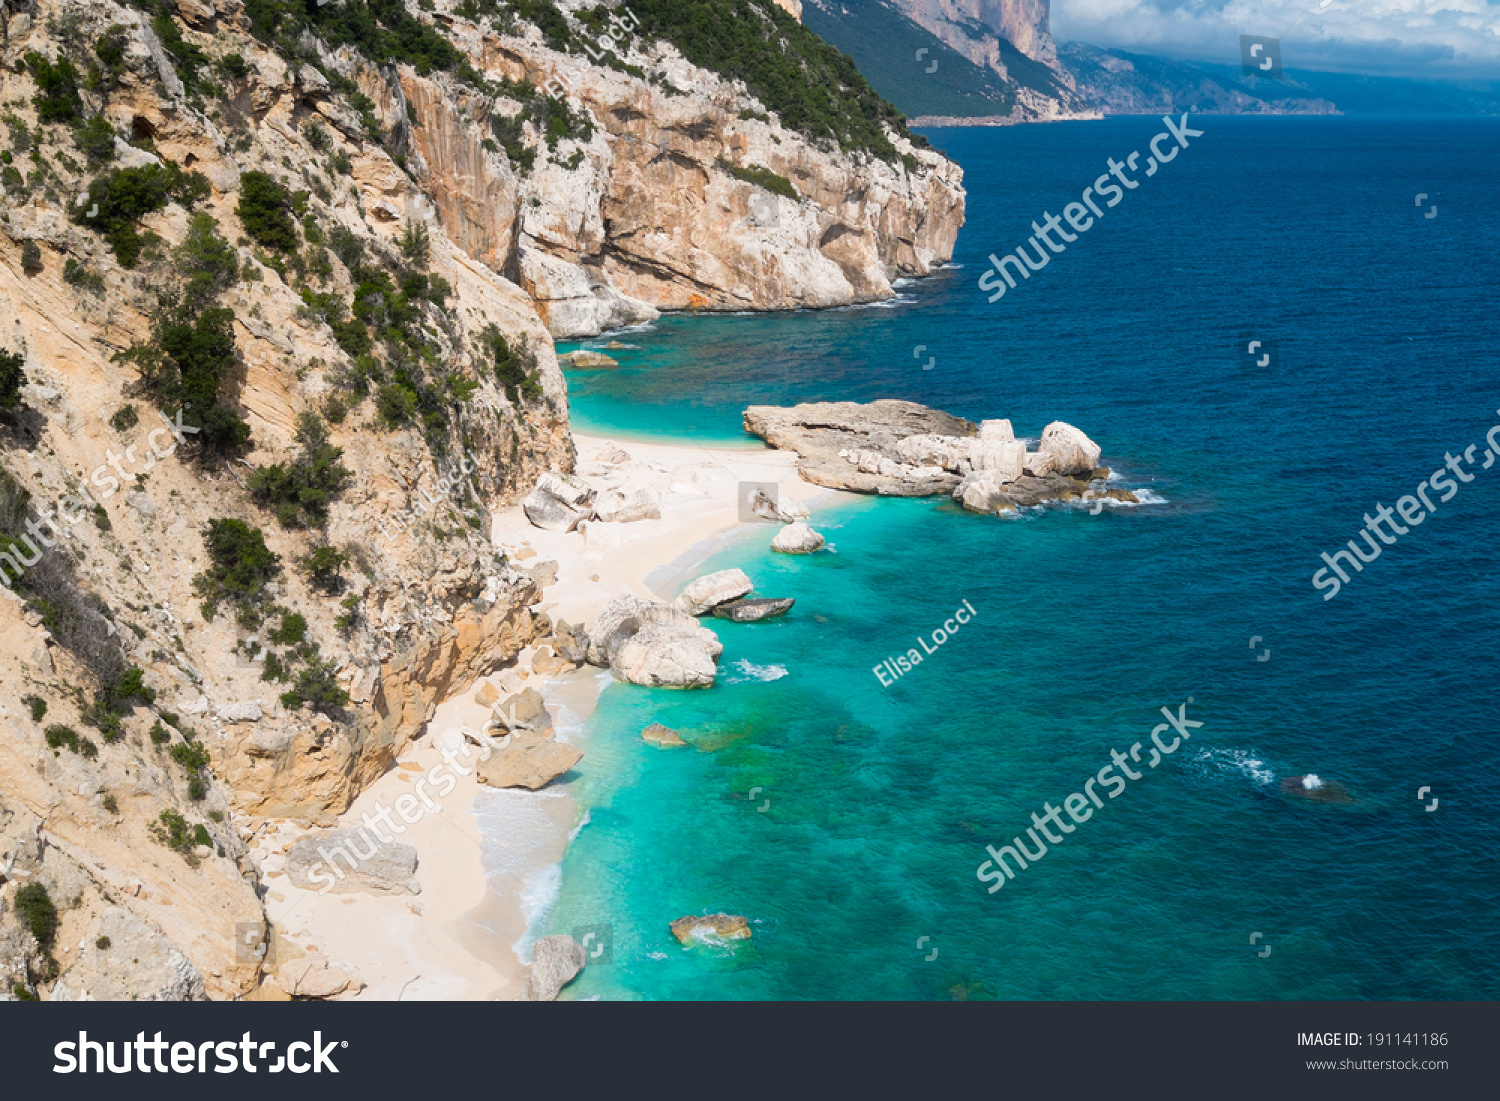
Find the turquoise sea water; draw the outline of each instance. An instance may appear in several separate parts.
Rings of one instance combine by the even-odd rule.
[[[1044,208],[1057,213],[1102,171],[1163,129],[1150,119],[929,133],[965,167],[969,215],[952,268],[906,287],[895,306],[759,317],[671,317],[629,335],[620,370],[568,374],[579,429],[696,440],[743,440],[738,414],[747,403],[906,397],[975,418],[1004,416],[1033,438],[1053,418],[1076,423],[1102,444],[1105,462],[1162,503],[1134,509],[1044,511],[1011,522],[963,513],[946,502],[863,499],[813,515],[835,550],[812,557],[772,556],[762,527],[702,567],[744,567],[762,594],[798,599],[787,618],[759,624],[713,623],[725,645],[718,685],[700,693],[607,688],[573,790],[590,815],[562,864],[562,891],[544,932],[607,926],[611,948],[566,991],[566,998],[1493,998],[1500,994],[1496,550],[1500,465],[1481,471],[1326,603],[1309,579],[1382,502],[1391,506],[1445,462],[1500,423],[1494,182],[1500,175],[1500,124],[1488,120],[1203,119],[1200,138],[1043,270],[994,305],[975,286],[988,254],[1020,246]],[[988,844],[1008,844],[1050,800],[1055,807],[1188,699],[1194,737],[992,896],[975,876]],[[754,940],[731,949],[681,948],[666,926],[684,914],[722,910],[750,917]],[[909,675],[883,687],[871,667],[927,637],[966,602],[978,613]],[[1348,788],[1353,803],[1323,806],[1282,793],[1281,780],[1310,772]],[[638,736],[654,720],[682,730],[692,747],[658,751]],[[1239,353],[1248,337],[1274,346],[1266,368]],[[1440,209],[1423,219],[1419,191]]]

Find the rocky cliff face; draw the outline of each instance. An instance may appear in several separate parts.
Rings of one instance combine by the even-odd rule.
[[[1003,39],[1028,58],[1057,69],[1057,48],[1050,31],[1050,0],[913,0],[907,6],[908,16],[930,30],[948,45],[977,64],[987,65],[1004,74],[1004,70],[996,37]]]
[[[623,64],[639,69],[643,77],[549,48],[535,34],[502,35],[456,18],[445,22],[450,35],[492,75],[562,90],[597,123],[590,137],[563,144],[556,155],[519,175],[503,152],[484,149],[486,127],[520,108],[515,101],[482,102],[475,96],[452,97],[435,82],[407,73],[401,77],[401,92],[413,116],[411,167],[433,196],[464,250],[520,282],[555,337],[587,335],[652,319],[662,310],[730,310],[828,307],[890,298],[896,277],[925,275],[950,258],[965,205],[959,168],[933,151],[898,136],[895,145],[905,161],[886,162],[819,144],[778,123],[742,86],[688,62],[669,45],[626,35],[618,43]],[[371,92],[388,112],[394,97],[378,87]]]
[[[1092,105],[1078,95],[1071,73],[1059,63],[1056,45],[1050,32],[1050,0],[912,0],[907,15],[975,64],[987,67],[1015,85],[1015,104],[1010,115],[1012,121],[1039,121],[1056,119],[1097,117]]]
[[[328,824],[421,733],[439,700],[547,632],[534,579],[496,557],[486,535],[489,508],[518,500],[545,470],[573,467],[566,394],[550,338],[653,317],[659,309],[833,305],[888,296],[896,275],[925,273],[950,255],[964,205],[957,167],[898,133],[886,160],[784,127],[743,90],[652,39],[623,45],[613,67],[588,61],[553,21],[547,34],[480,0],[431,9],[267,2],[150,0],[137,9],[102,0],[44,1],[0,13],[0,187],[0,614],[0,997],[241,997],[257,988],[268,929],[248,840],[273,817]]]

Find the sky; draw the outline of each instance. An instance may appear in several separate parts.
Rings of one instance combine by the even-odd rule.
[[[1240,63],[1239,34],[1279,38],[1285,67],[1439,79],[1500,80],[1500,0],[1163,0],[1052,0],[1051,23],[1055,39],[1178,57]]]

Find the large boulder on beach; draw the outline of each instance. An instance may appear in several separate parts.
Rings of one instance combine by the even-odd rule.
[[[1090,476],[1099,463],[1101,448],[1079,429],[1064,422],[1055,421],[1045,427],[1038,448],[1038,452],[1052,455],[1052,470],[1058,474]]]
[[[694,623],[654,623],[645,625],[618,648],[609,666],[613,674],[625,682],[648,687],[690,688],[712,686],[717,671],[716,660],[722,652],[722,645],[714,633]]]
[[[799,554],[813,553],[821,549],[825,543],[824,537],[800,521],[782,529],[771,541],[772,550],[784,553]]]
[[[747,918],[741,915],[731,915],[724,913],[691,915],[670,922],[670,929],[676,939],[685,946],[697,944],[751,939],[752,932]]]
[[[793,598],[750,598],[735,600],[718,606],[713,609],[713,616],[739,622],[751,622],[783,615],[795,604]]]
[[[375,894],[420,894],[421,888],[415,877],[418,855],[413,846],[392,840],[386,840],[374,829],[356,828],[327,830],[300,838],[293,843],[287,854],[284,871],[293,886],[320,891],[328,889],[334,893],[363,892]]]
[[[601,611],[589,636],[588,663],[609,668],[621,681],[653,687],[704,687],[712,685],[722,645],[712,631],[700,626],[695,618],[676,607],[624,594],[609,601]]]
[[[609,488],[598,494],[594,501],[594,514],[598,520],[606,522],[632,522],[641,520],[661,518],[661,494],[652,485],[641,483],[630,483],[623,486]]]
[[[752,590],[752,582],[742,570],[736,568],[709,573],[692,581],[676,599],[675,606],[690,615],[697,616],[709,613],[717,606],[744,596]]]
[[[550,738],[554,731],[553,720],[541,694],[534,688],[529,687],[495,704],[491,713],[490,726],[502,728],[508,732],[527,731]]]
[[[549,471],[542,475],[533,491],[523,500],[522,507],[529,521],[534,525],[545,530],[563,532],[572,531],[579,523],[592,518],[595,490],[589,484],[574,476]]]
[[[589,632],[586,659],[589,664],[608,668],[619,646],[648,623],[678,623],[695,624],[696,620],[687,613],[668,604],[651,601],[633,595],[625,594],[613,598],[604,605]]]
[[[526,986],[526,1001],[554,1001],[563,987],[581,971],[585,964],[585,953],[583,947],[569,935],[549,935],[538,939],[533,948],[533,961]]]
[[[491,786],[499,788],[521,787],[532,791],[543,787],[575,766],[583,756],[583,752],[571,745],[528,730],[510,733],[501,747],[492,749],[476,766],[479,779]]]
[[[979,422],[978,431],[979,440],[987,442],[1009,442],[1015,439],[1013,428],[1010,419],[987,419]]]
[[[587,660],[588,633],[582,625],[573,625],[564,620],[559,619],[554,626],[553,631],[554,650],[561,659],[574,664],[582,664]]]

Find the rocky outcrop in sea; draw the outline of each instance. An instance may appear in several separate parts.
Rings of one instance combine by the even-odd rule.
[[[1101,448],[1081,430],[1060,420],[1046,426],[1034,452],[1015,436],[1010,420],[986,420],[976,423],[916,403],[896,401],[806,403],[792,407],[751,406],[744,412],[744,427],[775,448],[797,452],[799,473],[808,481],[833,488],[885,496],[949,496],[969,511],[992,512],[1092,496],[1134,503],[1138,498],[1128,490],[1107,487],[1110,469],[1099,466]],[[812,550],[811,540],[794,540],[783,531],[785,545],[774,549],[793,550],[793,541]]]

